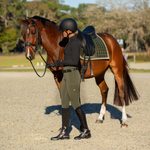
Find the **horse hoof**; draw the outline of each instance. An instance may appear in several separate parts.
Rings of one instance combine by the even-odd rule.
[[[122,128],[124,128],[128,127],[128,125],[124,123],[124,124],[121,125]]]
[[[97,119],[95,123],[98,124],[99,123],[103,123],[103,120],[99,120]]]

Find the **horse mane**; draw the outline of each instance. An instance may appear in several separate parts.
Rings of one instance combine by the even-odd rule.
[[[46,26],[46,22],[49,22],[55,25],[56,25],[56,23],[52,21],[51,21],[48,19],[38,16],[34,16],[31,18],[41,20],[42,24],[45,26]]]

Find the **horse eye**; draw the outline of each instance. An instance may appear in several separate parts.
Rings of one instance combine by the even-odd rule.
[[[31,33],[34,35],[35,35],[35,32]]]

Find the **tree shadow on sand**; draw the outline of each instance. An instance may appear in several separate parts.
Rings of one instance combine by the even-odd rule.
[[[97,103],[85,103],[87,104],[83,104],[82,107],[85,113],[85,114],[89,114],[98,113],[99,114],[101,106],[101,104]],[[117,108],[111,105],[107,104],[106,108],[106,112],[107,110],[110,114],[111,119],[118,119],[120,122],[121,125],[122,121],[122,112]],[[70,126],[72,126],[72,125],[78,129],[79,129],[80,125],[80,124],[73,108],[72,107],[71,105],[70,107],[71,115],[70,122]],[[58,110],[57,116],[58,115],[62,115],[61,110],[61,105],[55,105],[47,107],[46,106],[45,113],[47,115],[48,115],[57,110]],[[130,118],[131,118],[131,116],[127,114],[127,117]]]

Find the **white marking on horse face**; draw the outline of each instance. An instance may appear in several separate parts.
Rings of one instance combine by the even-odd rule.
[[[31,55],[30,56],[30,51],[28,47],[27,58],[29,59]]]
[[[29,27],[27,30],[27,34],[29,34]]]
[[[104,103],[103,103],[101,107],[100,114],[98,118],[99,120],[103,120],[103,116],[104,116],[106,111],[106,107]]]

